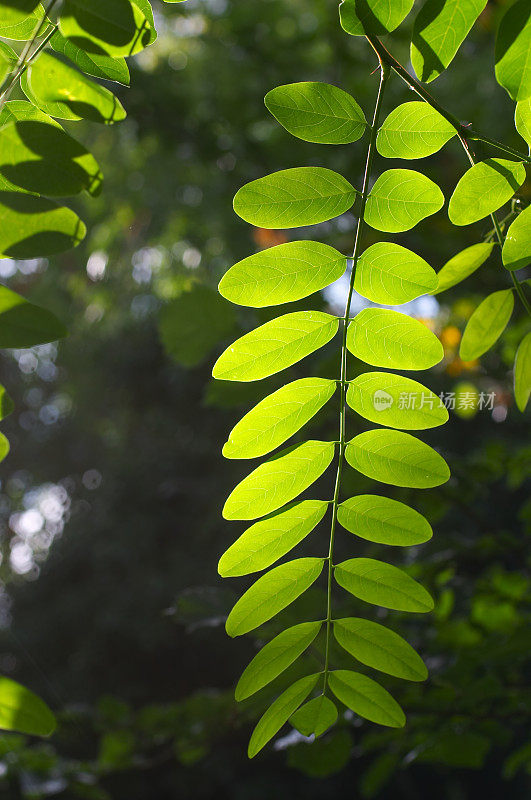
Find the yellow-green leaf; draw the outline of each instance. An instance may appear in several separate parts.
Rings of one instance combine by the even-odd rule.
[[[403,169],[390,169],[379,176],[371,190],[367,200],[365,220],[371,227],[384,232],[401,232],[411,229],[422,220],[440,210],[444,203],[444,196],[438,186],[431,180],[423,174],[413,170]]]
[[[340,4],[340,19],[343,29],[349,34],[359,36],[369,33],[379,36],[390,32],[397,28],[410,12],[413,6],[414,0],[343,0]]]
[[[128,86],[130,82],[129,70],[125,58],[114,58],[110,56],[93,53],[88,53],[61,35],[59,31],[55,32],[50,41],[50,45],[54,51],[61,53],[74,63],[79,70],[92,76],[121,83]]]
[[[528,206],[525,210],[520,213],[512,223],[507,231],[505,241],[502,250],[502,260],[505,267],[509,270],[517,270],[527,266],[531,261],[531,206]]]
[[[472,166],[460,179],[450,199],[448,210],[449,217],[453,224],[461,226],[470,224],[479,220],[492,213],[509,201],[525,180],[526,174],[524,165],[520,163],[503,159],[490,158]]]
[[[438,281],[436,290],[431,292],[431,294],[437,294],[450,288],[458,284],[474,272],[487,260],[491,253],[495,243],[479,243],[466,248],[448,260],[437,274]]]
[[[366,602],[386,608],[402,611],[424,613],[431,611],[434,606],[433,600],[427,591],[421,585],[402,570],[393,565],[371,558],[354,558],[337,565],[334,570],[334,576],[338,584],[358,598]]]
[[[397,107],[387,117],[378,133],[377,140],[377,150],[383,156],[389,158],[415,159],[425,157],[437,152],[456,134],[456,130],[452,124],[435,109],[425,102],[411,101]]]
[[[126,0],[90,0],[90,4],[83,0],[64,0],[59,19],[59,27],[62,35],[78,47],[90,54],[120,57],[133,55],[145,48],[151,39],[150,23],[134,1]]]
[[[402,376],[383,372],[368,372],[360,375],[350,382],[347,393],[347,402],[350,407],[364,418],[384,426],[408,430],[420,430],[436,427],[445,423],[448,419],[448,411],[438,396],[418,382]]]
[[[386,690],[373,680],[362,674],[347,670],[335,670],[330,673],[329,678],[330,689],[339,700],[352,711],[362,717],[376,723],[390,727],[399,728],[405,725],[405,716],[399,705]]]
[[[0,227],[0,253],[5,256],[17,259],[37,258],[67,250],[78,245],[84,238],[86,231],[85,225],[73,211],[50,200],[24,193],[0,192],[0,216],[2,221]]]
[[[54,715],[44,701],[28,689],[16,682],[4,676],[0,676],[0,729],[38,736],[50,736],[56,728],[56,721]]]
[[[306,703],[295,712],[290,719],[291,724],[304,736],[314,735],[318,738],[336,722],[338,716],[337,709],[333,702],[324,695],[319,695]]]
[[[66,328],[51,312],[46,309],[31,303],[23,297],[4,286],[0,286],[0,348],[26,348],[64,338],[67,334]]]
[[[531,8],[528,0],[516,0],[516,2],[507,8],[502,18],[498,29],[495,52],[495,72],[497,81],[507,92],[514,101],[522,101],[528,99],[531,95]]]
[[[354,288],[360,294],[373,302],[386,305],[399,305],[410,301],[426,293],[432,293],[437,285],[437,277],[434,271],[425,260],[410,250],[391,242],[376,242],[361,254],[356,267]]]
[[[339,504],[337,512],[337,518],[340,524],[348,531],[364,539],[381,544],[385,544],[397,546],[408,546],[421,544],[429,540],[433,534],[431,527],[427,520],[415,510],[398,501],[376,495],[360,495],[348,499]]]
[[[518,348],[516,355],[514,369],[514,393],[517,406],[522,413],[525,411],[531,392],[531,331],[523,339]]]
[[[487,296],[476,309],[470,318],[465,329],[461,341],[459,354],[463,361],[471,361],[477,358],[490,349],[502,333],[509,322],[514,306],[514,296],[512,290],[507,289],[495,292]]]
[[[426,679],[428,674],[425,664],[413,648],[400,636],[384,626],[369,620],[360,618],[347,618],[334,621],[334,635],[339,644],[355,658],[365,665],[397,677],[413,681],[422,681]]]

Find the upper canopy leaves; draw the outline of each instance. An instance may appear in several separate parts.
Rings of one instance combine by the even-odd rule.
[[[0,348],[25,348],[57,340],[63,338],[67,335],[67,331],[63,324],[48,310],[31,303],[21,296],[4,286],[0,286]]]
[[[501,20],[497,34],[495,56],[495,72],[497,81],[508,93],[514,101],[523,101],[531,96],[531,8],[529,0],[517,0],[514,4],[508,7]]]
[[[423,174],[413,170],[401,169],[391,169],[380,175],[371,190],[367,200],[365,219],[370,226],[378,230],[388,232],[399,232],[408,230],[412,228],[423,219],[437,212],[444,205],[444,197],[440,189],[436,184]]]
[[[150,24],[137,5],[129,0],[90,0],[90,4],[84,0],[64,0],[59,20],[61,34],[87,53],[115,57],[130,56],[142,50],[150,41]]]
[[[379,36],[390,32],[399,26],[412,9],[414,0],[342,0],[340,7],[340,18],[343,29],[349,34],[361,36],[367,33]]]
[[[219,291],[222,296],[234,303],[254,307],[262,307],[276,305],[301,299],[322,289],[341,277],[346,268],[346,257],[330,246],[318,242],[306,241],[294,241],[278,245],[245,258],[229,269],[219,284]]]
[[[498,209],[508,201],[525,181],[526,173],[524,165],[520,163],[503,159],[490,158],[472,166],[460,179],[450,199],[448,213],[450,220],[456,225],[467,225],[477,221]]]
[[[528,206],[525,210],[520,213],[512,223],[507,231],[505,241],[502,250],[502,260],[505,267],[510,270],[517,270],[527,266],[531,261],[531,206]]]
[[[265,106],[284,128],[295,136],[305,141],[326,144],[344,144],[354,142],[362,136],[367,125],[363,111],[351,95],[335,86],[320,82],[301,82],[278,87],[270,91],[265,98]]]
[[[457,134],[453,125],[444,118],[440,113],[425,102],[412,101],[399,106],[390,113],[379,130],[377,138],[377,150],[383,156],[389,158],[415,159],[428,156],[439,151],[444,144]]]
[[[437,277],[434,271],[425,260],[410,250],[391,242],[377,242],[364,251],[358,261],[356,269],[354,287],[358,293],[375,303],[396,305],[408,302],[426,293],[433,292],[437,284]]]
[[[345,212],[353,205],[357,192],[348,181],[336,172],[322,167],[300,167],[280,171],[248,183],[237,192],[234,199],[234,210],[243,219],[251,224],[265,228],[283,228],[304,226],[326,221]]]

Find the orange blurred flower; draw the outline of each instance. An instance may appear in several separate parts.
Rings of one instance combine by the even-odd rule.
[[[261,248],[266,248],[285,243],[289,240],[283,231],[260,228],[253,228],[253,238],[256,244]]]

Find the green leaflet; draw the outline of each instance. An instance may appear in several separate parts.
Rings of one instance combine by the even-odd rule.
[[[59,20],[59,27],[62,35],[84,51],[98,55],[107,55],[113,57],[131,56],[140,51],[150,42],[150,26],[148,20],[135,3],[128,0],[90,0],[90,4],[83,0],[64,0]]]
[[[10,71],[17,64],[18,57],[15,51],[8,45],[4,42],[0,40],[0,81],[4,81]]]
[[[337,173],[323,167],[300,167],[280,171],[248,183],[237,192],[234,199],[234,210],[244,220],[256,226],[267,228],[283,228],[304,226],[324,222],[345,212],[353,205],[357,192],[348,181]]]
[[[324,695],[320,695],[312,699],[299,708],[290,719],[291,724],[304,736],[314,735],[318,737],[328,730],[336,721],[338,716],[337,709],[333,702]]]
[[[301,82],[278,87],[270,91],[265,97],[265,104],[269,111],[285,129],[293,135],[305,141],[324,144],[345,144],[357,141],[363,134],[367,125],[363,111],[353,97],[338,87],[323,82]]]
[[[31,38],[35,31],[38,23],[43,20],[45,16],[44,7],[39,3],[28,2],[27,7],[31,5],[36,6],[30,14],[22,19],[19,16],[18,21],[13,21],[18,12],[14,7],[14,3],[8,0],[0,5],[0,36],[12,40],[23,41]],[[39,37],[44,35],[48,30],[48,24],[44,24],[39,34]],[[6,13],[10,15],[6,19]]]
[[[360,375],[349,384],[346,398],[348,405],[364,418],[384,426],[409,430],[421,430],[439,426],[448,421],[448,412],[441,400],[435,394],[418,382],[402,376],[381,372],[371,372]]]
[[[304,539],[318,524],[324,516],[328,507],[328,501],[310,500],[303,500],[285,507],[282,511],[271,514],[248,528],[239,538],[222,556],[218,565],[219,574],[223,577],[239,576],[266,569],[286,554]]]
[[[526,172],[523,164],[503,159],[491,158],[473,165],[460,179],[450,199],[448,210],[449,217],[453,224],[461,226],[470,224],[479,220],[498,209],[509,200],[523,183],[526,177]]]
[[[7,393],[6,388],[0,385],[0,421],[12,413],[14,409],[14,404],[11,398]]]
[[[390,564],[371,558],[353,558],[335,566],[334,575],[337,583],[356,597],[366,602],[383,607],[401,611],[424,613],[431,611],[434,606],[433,600],[427,591],[416,581],[400,569]]]
[[[157,38],[157,32],[155,28],[155,24],[153,12],[151,5],[150,0],[134,0],[134,3],[146,18],[148,25],[148,31],[145,40],[145,46],[151,45]],[[171,1],[181,2],[185,0],[169,0]],[[167,2],[168,0],[163,0]]]
[[[288,502],[294,499],[317,480],[329,466],[333,458],[335,446],[333,442],[308,441],[285,449],[262,464],[236,486],[224,505],[223,514],[224,519],[257,519],[278,509]]]
[[[232,430],[223,449],[223,455],[227,458],[253,458],[267,454],[283,443],[308,422],[327,402],[336,391],[336,381],[319,378],[304,378],[288,384],[267,397],[250,410]]]
[[[450,288],[458,284],[474,272],[487,260],[491,253],[495,243],[478,243],[467,248],[461,251],[451,258],[441,269],[437,274],[438,282],[436,290],[430,293],[437,294]]]
[[[4,435],[0,433],[0,461],[4,460],[7,455],[8,455],[10,448],[9,442]]]
[[[324,559],[320,558],[300,558],[273,568],[254,583],[237,602],[231,611],[226,622],[226,630],[229,636],[233,637],[242,635],[260,626],[288,606],[313,584],[322,572]]]
[[[515,126],[518,132],[524,139],[531,150],[531,97],[517,103],[515,111]]]
[[[390,169],[379,176],[371,190],[367,200],[365,220],[371,227],[384,232],[401,232],[413,228],[417,223],[441,209],[444,203],[444,197],[439,187],[423,174],[413,170],[403,169]]]
[[[386,690],[373,680],[362,674],[347,670],[335,670],[330,673],[329,678],[330,689],[341,702],[355,713],[364,718],[382,725],[399,728],[405,725],[405,716],[399,705]]]
[[[396,305],[408,302],[426,293],[432,293],[437,285],[437,277],[434,271],[425,260],[410,250],[391,242],[377,242],[364,251],[358,261],[355,275],[354,288],[360,294],[375,303]]]
[[[38,0],[0,0],[0,14],[1,26],[9,27],[17,25],[24,21],[31,16],[38,5]]]
[[[531,96],[531,60],[529,55],[531,48],[531,8],[528,0],[518,0],[506,10],[501,20],[497,34],[495,54],[495,69],[496,79],[514,101],[523,101]]]
[[[26,348],[64,338],[67,334],[67,330],[59,320],[48,310],[29,302],[21,296],[4,286],[0,286],[0,348]]]
[[[339,644],[356,659],[368,666],[399,678],[414,681],[423,681],[429,676],[425,664],[413,648],[399,635],[380,624],[361,618],[347,618],[334,621],[334,635]]]
[[[408,546],[421,544],[429,540],[433,533],[431,527],[426,519],[416,511],[403,503],[388,498],[375,495],[360,495],[344,501],[338,506],[338,520],[343,527],[350,532],[364,539],[377,543],[398,546]]]
[[[124,119],[127,114],[119,101],[109,90],[87,78],[84,74],[44,50],[28,68],[21,78],[21,88],[31,102],[50,116],[70,120],[88,119],[95,122],[110,124]]]
[[[390,32],[397,28],[410,12],[415,0],[343,0],[340,4],[340,19],[343,29],[349,34],[359,36],[365,35],[366,32],[379,36]]]
[[[95,53],[88,53],[63,36],[58,30],[51,38],[50,43],[53,50],[66,56],[81,71],[95,77],[113,81],[126,85],[130,84],[130,76],[128,67],[124,58],[113,58],[109,56]]]
[[[416,74],[421,81],[430,82],[440,75],[450,64],[472,27],[477,18],[484,8],[487,0],[430,0],[426,0],[416,18],[413,31],[411,50],[411,61]]]
[[[0,729],[38,736],[48,736],[52,734],[56,727],[55,717],[47,705],[35,694],[20,684],[4,676],[0,676]]]
[[[347,336],[347,346],[350,352],[365,363],[375,366],[396,369],[421,370],[430,368],[443,359],[444,351],[441,343],[433,333],[422,323],[402,313],[387,309],[367,308],[359,312],[349,326]]]
[[[502,333],[509,321],[514,307],[514,298],[512,290],[508,289],[495,292],[487,296],[476,309],[470,318],[465,329],[461,341],[459,354],[463,361],[470,361],[477,358],[490,349]]]
[[[389,158],[415,159],[425,157],[437,152],[457,133],[454,126],[443,117],[440,113],[425,102],[412,101],[399,106],[390,113],[379,130],[377,138],[377,150],[383,156]]]
[[[321,629],[322,623],[318,622],[307,622],[290,627],[279,634],[261,649],[245,669],[236,686],[235,697],[237,701],[241,701],[251,696],[272,681],[293,663],[309,646],[314,640]]]
[[[296,241],[278,245],[245,258],[229,269],[219,284],[219,291],[222,296],[234,303],[252,307],[262,307],[276,305],[301,299],[321,290],[342,276],[346,268],[346,257],[330,246],[321,243],[309,241]]]
[[[523,339],[518,348],[516,355],[514,369],[514,393],[517,406],[522,413],[525,411],[531,392],[531,331]]]
[[[0,191],[0,215],[2,219],[2,226],[0,230],[0,253],[8,257],[19,259],[37,258],[63,251],[76,246],[82,241],[86,232],[85,226],[76,214],[67,207],[58,205],[54,202],[44,198],[22,193]]]
[[[300,679],[281,694],[267,710],[261,718],[254,730],[249,743],[248,752],[249,758],[253,758],[271,739],[282,727],[296,710],[304,701],[316,685],[319,678],[318,673]]]
[[[502,251],[502,260],[505,267],[510,270],[517,270],[527,266],[531,261],[531,206],[528,206],[525,210],[520,213],[508,229]]]
[[[65,196],[75,194],[84,190],[95,196],[101,191],[103,176],[96,160],[81,144],[67,134],[60,125],[28,102],[14,101],[6,104],[0,116],[0,189],[8,191],[24,191],[51,196]]]
[[[217,379],[248,382],[261,379],[278,372],[296,363],[331,340],[338,330],[339,322],[337,318],[322,312],[305,311],[286,314],[268,322],[240,338],[225,350],[215,363],[212,374]]]
[[[415,488],[431,488],[445,483],[450,478],[450,472],[445,461],[435,450],[409,434],[398,431],[383,429],[376,429],[359,434],[347,445],[345,456],[348,463],[362,474],[379,481],[393,485]]]

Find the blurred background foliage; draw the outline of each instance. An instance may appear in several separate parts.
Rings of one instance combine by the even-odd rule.
[[[221,502],[245,470],[240,462],[223,462],[219,450],[237,416],[272,388],[304,374],[336,375],[336,352],[332,346],[287,375],[243,387],[210,381],[211,361],[230,339],[273,314],[233,308],[215,295],[216,282],[232,263],[259,249],[285,241],[295,232],[250,229],[232,213],[231,197],[243,183],[275,170],[300,165],[326,165],[360,185],[364,144],[328,148],[293,140],[266,112],[261,98],[275,85],[302,80],[325,80],[349,90],[368,113],[378,81],[373,53],[361,39],[348,37],[338,25],[336,0],[193,0],[175,7],[154,3],[160,40],[132,62],[132,88],[118,90],[129,119],[113,128],[75,127],[105,169],[105,186],[100,198],[77,202],[91,232],[79,249],[46,261],[0,261],[1,282],[57,313],[71,331],[64,343],[8,353],[2,358],[3,380],[17,407],[3,426],[13,451],[2,465],[0,504],[1,585],[0,604],[1,670],[41,694],[59,714],[60,728],[49,742],[12,735],[0,736],[0,785],[6,798],[80,797],[98,800],[159,798],[317,798],[330,797],[456,800],[481,796],[527,798],[531,765],[529,537],[530,520],[528,420],[516,409],[511,392],[511,367],[525,324],[520,308],[499,344],[478,363],[462,364],[456,354],[466,320],[485,293],[509,286],[509,279],[494,257],[460,286],[410,309],[441,336],[447,356],[428,379],[437,392],[495,393],[494,409],[451,411],[451,424],[428,435],[452,465],[451,483],[425,493],[396,489],[392,496],[411,503],[434,523],[433,541],[392,555],[436,594],[436,613],[413,621],[393,611],[391,620],[425,656],[431,675],[426,685],[388,686],[409,711],[405,730],[383,730],[345,713],[338,729],[313,743],[290,730],[252,763],[244,754],[252,721],[279,687],[276,683],[237,708],[232,693],[235,680],[262,640],[300,618],[322,617],[323,589],[319,586],[252,636],[231,642],[224,632],[224,618],[246,581],[220,581],[215,568],[220,553],[244,529],[221,520]],[[493,78],[493,33],[504,2],[491,2],[450,68],[431,87],[439,101],[477,129],[520,149],[525,145],[514,129],[512,104]],[[486,222],[456,230],[442,212],[399,239],[436,267],[486,234]],[[425,161],[427,173],[448,193],[467,166],[457,141]],[[346,253],[352,248],[353,217],[349,213],[311,232]],[[380,547],[342,535],[340,556],[378,555]],[[335,436],[336,412],[331,405],[311,424],[317,438]],[[299,303],[302,308],[341,304],[345,290],[341,282],[325,295]],[[408,21],[388,41],[395,56],[408,64]],[[411,97],[396,77],[388,88],[387,110]],[[369,490],[372,482],[351,471],[345,489],[352,494]],[[327,531],[319,528],[305,547],[313,555],[325,550]],[[338,610],[354,613],[353,598],[338,594]],[[315,656],[311,653],[290,671],[304,674]],[[351,418],[352,435],[366,424]]]

